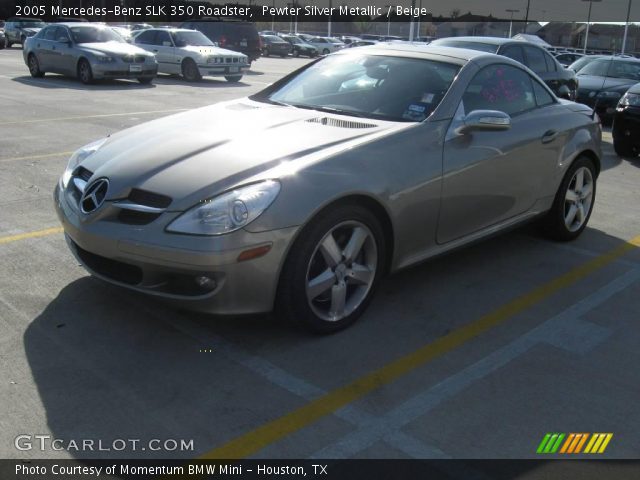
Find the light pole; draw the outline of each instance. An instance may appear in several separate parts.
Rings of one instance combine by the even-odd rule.
[[[419,41],[421,37],[421,22],[422,4],[422,0],[420,0],[419,5],[419,10],[420,10],[417,23],[417,37]]]
[[[626,20],[624,33],[622,46],[621,50],[621,54],[624,54],[626,50],[626,45],[628,33],[629,24],[631,9],[632,4],[632,0],[628,0],[628,8]]]
[[[517,9],[506,9],[505,11],[510,13],[511,14],[510,21],[509,34],[509,38],[513,37],[512,36],[512,32],[513,20],[514,13],[517,13],[521,11]]]
[[[412,14],[410,18],[409,39],[410,42],[413,42],[414,38],[414,18],[413,13],[415,10],[416,4],[416,0],[412,0],[411,9]]]
[[[527,32],[529,16],[530,8],[530,0],[527,0],[526,14],[525,21],[525,26],[524,33],[526,34]]]
[[[588,40],[590,27],[590,21],[592,9],[592,4],[595,2],[600,2],[603,0],[581,0],[584,1],[588,1],[589,3],[588,18],[586,28],[585,40],[584,44],[583,53],[586,54],[588,44]]]
[[[329,9],[328,28],[328,37],[331,37],[332,29],[332,24],[331,20],[332,16],[331,14],[332,10],[332,0],[329,0]]]
[[[275,31],[274,26],[275,18],[275,14],[272,15],[271,30],[272,32]],[[273,5],[273,9],[272,12],[275,12],[275,0],[273,0],[272,7]]]
[[[390,36],[390,17],[389,8],[391,7],[390,5],[386,5],[388,17],[387,22],[387,36]]]

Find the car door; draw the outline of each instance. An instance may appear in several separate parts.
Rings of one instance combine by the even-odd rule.
[[[525,55],[525,64],[535,73],[558,95],[561,84],[560,80],[555,68],[555,64],[551,58],[547,59],[546,54],[542,49],[532,46],[523,46],[523,50]]]
[[[57,53],[57,62],[60,68],[60,72],[72,75],[76,74],[77,60],[74,51],[74,47],[71,41],[70,33],[67,28],[63,26],[56,27],[54,42],[53,40],[54,46],[53,50]]]
[[[176,49],[168,31],[164,30],[157,30],[152,51],[156,56],[159,65],[163,65],[165,71],[169,70],[172,74],[176,63],[179,63],[176,56]]]
[[[51,26],[44,29],[33,42],[33,53],[35,54],[42,71],[54,71],[52,67],[53,62],[51,49],[53,40],[55,37],[55,31],[58,27]]]
[[[548,175],[559,155],[562,117],[555,108],[562,108],[540,83],[534,88],[535,79],[524,70],[508,64],[492,64],[481,69],[469,83],[460,103],[456,117],[450,127],[444,144],[441,210],[437,234],[438,243],[450,242],[525,213],[534,206],[540,195],[542,182]],[[478,130],[461,134],[456,131],[463,124],[465,115],[477,110],[497,110],[511,115],[511,128],[504,131],[486,131]],[[536,90],[546,92],[546,106],[541,96]]]

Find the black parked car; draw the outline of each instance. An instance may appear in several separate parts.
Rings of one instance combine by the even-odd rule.
[[[239,20],[229,19],[208,19],[190,20],[182,23],[181,28],[192,29],[199,30],[212,41],[222,48],[240,52],[246,55],[251,63],[261,56],[261,51],[260,38],[254,23]]]
[[[314,46],[305,42],[301,39],[293,35],[284,35],[280,37],[291,45],[293,55],[297,57],[301,55],[311,58],[318,56],[318,49]]]
[[[291,52],[292,48],[291,44],[287,41],[277,36],[271,35],[264,35],[260,36],[262,43],[262,55],[266,57],[273,55],[277,55],[281,57],[286,57]]]
[[[453,37],[434,40],[431,45],[455,47],[494,53],[508,57],[525,65],[538,75],[554,92],[559,97],[574,100],[577,93],[578,81],[574,72],[565,68],[551,55],[543,48],[528,42],[495,37]]]
[[[630,87],[640,82],[640,60],[632,58],[609,56],[595,60],[584,67],[577,74],[580,84],[577,101],[594,108],[604,123],[611,123],[618,103]]]
[[[555,57],[558,62],[566,68],[584,56],[585,55],[578,53],[566,52],[556,53]]]
[[[617,154],[624,157],[637,157],[640,152],[640,82],[631,87],[620,100],[614,114],[612,133],[613,138],[614,148]]]
[[[593,61],[606,56],[604,55],[585,55],[580,58],[568,66],[567,68],[572,70],[577,73],[578,72],[587,65]]]
[[[10,18],[5,24],[6,47],[10,47],[16,43],[23,45],[26,39],[38,33],[46,24],[41,19],[35,18],[16,18]]]

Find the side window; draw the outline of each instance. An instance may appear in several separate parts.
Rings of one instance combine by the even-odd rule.
[[[545,52],[543,52],[547,65],[547,71],[552,72],[558,71],[557,70],[556,65],[556,61],[553,59],[551,55]]]
[[[543,51],[535,47],[527,46],[523,46],[527,60],[526,65],[532,70],[536,73],[543,73],[547,72],[547,65],[545,60]]]
[[[537,107],[536,99],[529,74],[516,67],[503,64],[496,64],[483,68],[469,84],[462,100],[464,109],[467,114],[475,110],[498,110],[514,116]]]
[[[56,40],[56,32],[58,29],[58,27],[50,27],[45,30],[43,39],[52,41]]]
[[[169,34],[167,31],[158,31],[157,30],[154,44],[156,45],[163,46],[171,46],[173,45]]]
[[[550,93],[535,79],[531,79],[532,81],[534,91],[537,104],[540,107],[546,106],[555,103],[555,101]]]
[[[508,46],[502,51],[499,53],[502,55],[512,59],[522,64],[526,64],[521,46],[513,45],[512,46]]]
[[[140,44],[150,44],[150,45],[154,44],[155,37],[156,33],[154,30],[149,30],[139,34],[135,39],[135,43]]]
[[[67,42],[70,40],[67,32],[65,28],[63,27],[59,27],[56,29],[55,36],[55,40],[58,42]]]

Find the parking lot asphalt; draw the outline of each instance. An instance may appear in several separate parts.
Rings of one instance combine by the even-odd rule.
[[[605,432],[614,434],[602,458],[637,458],[640,443],[638,398],[640,394],[640,249],[640,163],[615,156],[607,133],[594,213],[584,234],[572,244],[550,243],[533,227],[525,227],[402,272],[386,279],[367,313],[353,328],[332,336],[312,336],[291,327],[274,316],[216,317],[174,310],[149,298],[91,279],[67,251],[52,205],[52,189],[72,150],[109,133],[175,112],[251,94],[308,61],[300,59],[260,59],[238,85],[211,78],[192,85],[176,77],[161,76],[150,87],[123,80],[84,86],[75,80],[52,75],[31,79],[18,48],[0,51],[0,458],[146,458],[150,457],[357,458],[535,458],[538,445],[547,432]],[[95,440],[94,450],[39,450],[36,441],[30,450],[17,450],[15,440],[18,435],[46,435],[66,441]],[[193,441],[193,450],[152,451],[144,447],[150,439]],[[140,439],[140,450],[105,450],[117,439]]]

